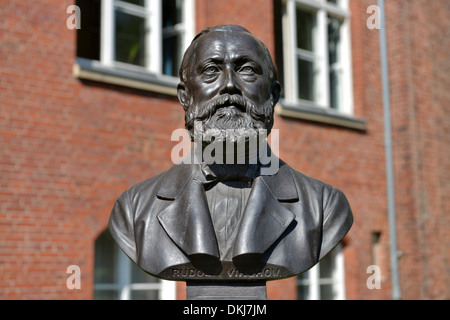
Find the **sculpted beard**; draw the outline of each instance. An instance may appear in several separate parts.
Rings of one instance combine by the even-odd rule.
[[[241,141],[246,141],[249,136],[258,136],[261,129],[266,129],[268,135],[273,124],[273,99],[272,95],[261,107],[255,105],[250,101],[239,95],[232,95],[226,94],[209,101],[205,106],[194,105],[190,106],[185,114],[186,128],[189,132],[192,140],[206,143],[223,141],[227,141],[235,143]]]

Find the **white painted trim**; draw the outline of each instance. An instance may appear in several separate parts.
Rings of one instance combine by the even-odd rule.
[[[143,7],[118,0],[102,0],[101,11],[101,35],[100,58],[101,63],[105,66],[112,66],[116,64],[115,57],[115,10],[120,10],[129,14],[146,19],[146,47],[145,58],[146,62],[145,69],[151,73],[162,74],[163,70],[162,64],[163,60],[163,50],[162,9],[162,0],[145,0],[145,6]],[[183,0],[183,21],[175,26],[172,31],[179,33],[183,36],[183,47],[180,49],[183,53],[187,48],[195,35],[195,0]]]
[[[324,9],[317,10],[317,53],[320,58],[318,62],[319,67],[317,71],[319,75],[315,80],[315,89],[316,103],[320,106],[325,108],[329,107],[329,98],[330,94],[329,89],[329,76],[328,53],[328,42],[327,13]]]
[[[146,4],[149,8],[151,13],[151,17],[149,19],[149,33],[147,45],[148,50],[148,54],[150,58],[148,61],[147,67],[150,71],[158,74],[162,73],[162,47],[163,49],[162,40],[162,5],[161,0],[146,0]]]
[[[149,79],[152,77],[149,73],[146,77],[133,77],[133,75],[125,77],[120,74],[124,72],[116,72],[114,68],[110,68],[107,72],[98,70],[94,70],[81,67],[79,64],[74,64],[73,71],[74,76],[83,79],[102,82],[117,85],[163,94],[175,97],[177,96],[177,92],[176,85],[178,82],[177,78],[160,75],[154,76],[152,81]],[[176,82],[173,85],[172,82]]]
[[[320,284],[319,279],[320,277],[319,264],[316,264],[315,266],[308,271],[309,281],[309,291],[308,300],[320,300]]]
[[[143,18],[148,18],[148,17],[150,13],[149,7],[147,5],[147,0],[145,6],[141,6],[126,2],[118,0],[114,0],[114,7],[121,10],[121,11],[125,13]]]
[[[336,290],[335,292],[336,296],[336,300],[345,300],[345,277],[344,256],[342,251],[342,247],[343,246],[339,245],[340,246],[334,249],[339,251],[336,252],[335,261],[335,267],[333,270],[333,275],[332,275],[334,282],[334,286],[332,287]]]
[[[330,278],[320,278],[320,272],[321,262],[307,271],[305,279],[299,280],[298,285],[307,287],[306,300],[321,300],[320,285],[332,285],[333,297],[336,300],[341,300],[345,299],[345,281],[344,258],[341,245],[340,244],[330,253],[332,260],[332,272]]]
[[[130,290],[131,274],[130,262],[127,256],[121,252],[117,252],[117,269],[118,273],[117,277],[119,286],[119,300],[129,300],[131,296]],[[117,250],[121,250],[118,247]]]
[[[275,109],[276,114],[283,117],[289,117],[309,121],[328,124],[340,127],[362,131],[367,131],[365,120],[353,117],[352,115],[348,115],[329,108],[322,108],[307,101],[303,101],[298,104],[285,104],[282,102],[278,104]]]
[[[318,10],[325,10],[330,13],[334,15],[340,16],[344,18],[348,18],[350,15],[347,9],[348,6],[344,1],[342,5],[340,5],[336,6],[336,5],[329,3],[325,0],[292,0],[294,1],[300,5]]]
[[[341,62],[343,71],[342,82],[343,88],[342,93],[343,95],[342,100],[342,108],[340,111],[345,114],[351,115],[354,114],[353,87],[353,81],[352,58],[352,53],[350,25],[350,19],[345,19],[341,27],[341,44],[342,56],[345,56]]]
[[[101,9],[101,35],[100,56],[100,60],[103,65],[107,66],[111,66],[116,57],[114,57],[115,37],[114,38],[115,29],[114,0],[102,0]]]
[[[298,48],[296,48],[295,51],[296,55],[303,60],[305,60],[313,62],[317,62],[317,61],[322,59],[319,55],[311,51],[306,50]]]
[[[282,18],[283,30],[283,38],[285,89],[285,99],[287,103],[293,105],[302,103],[299,98],[298,85],[299,81],[297,71],[298,59],[314,62],[314,67],[317,74],[314,80],[314,89],[315,101],[309,101],[308,104],[312,104],[319,108],[330,109],[330,99],[329,74],[330,68],[328,58],[328,30],[327,15],[330,14],[345,20],[341,27],[341,42],[339,46],[341,60],[339,66],[341,71],[340,82],[341,89],[340,94],[339,112],[351,116],[353,113],[353,92],[351,62],[350,27],[350,14],[348,10],[348,0],[341,0],[338,5],[331,4],[324,0],[285,0],[283,3],[283,14]],[[315,52],[310,51],[297,48],[297,44],[296,7],[309,8],[316,14],[317,27],[316,44]],[[290,110],[287,114],[291,114],[295,110]]]
[[[143,283],[132,283],[132,261],[122,252],[120,248],[116,246],[114,249],[114,253],[115,259],[114,263],[116,267],[114,276],[115,282],[111,283],[94,284],[94,290],[114,290],[118,292],[118,298],[121,300],[130,300],[132,296],[132,291],[140,291],[153,290],[158,292],[158,299],[173,300],[176,298],[176,283],[172,281],[157,280],[159,282]]]
[[[296,32],[295,23],[292,22],[296,20],[296,8],[294,0],[287,0],[285,12],[283,15],[283,29],[287,31],[283,33],[284,57],[285,62],[284,64],[285,70],[284,70],[286,80],[285,83],[286,91],[285,89],[286,97],[285,97],[287,101],[293,103],[298,99],[298,77],[296,76],[297,70],[297,58],[295,54],[291,54],[296,50],[297,45],[296,44]]]
[[[183,20],[185,33],[184,36],[184,46],[183,51],[185,51],[189,46],[196,34],[196,11],[195,0],[184,0]]]
[[[161,280],[161,284],[160,282],[161,288],[159,298],[161,300],[175,300],[176,298],[176,283],[175,281]]]

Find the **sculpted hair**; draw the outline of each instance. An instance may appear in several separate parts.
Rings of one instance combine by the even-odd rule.
[[[188,81],[192,66],[192,63],[195,59],[196,49],[199,39],[206,34],[213,32],[240,32],[247,33],[253,36],[250,31],[243,27],[238,25],[218,25],[218,26],[206,28],[196,35],[187,49],[183,57],[179,72],[179,76],[181,81],[185,83]],[[270,53],[266,45],[260,40],[255,38],[259,43],[262,50],[265,62],[264,66],[269,69],[267,70],[272,81],[272,82],[277,80],[277,72]]]

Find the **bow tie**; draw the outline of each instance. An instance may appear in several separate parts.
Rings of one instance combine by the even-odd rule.
[[[208,165],[204,163],[201,166],[201,170],[205,178],[207,183],[218,181],[251,181],[259,175],[260,170],[259,165],[253,164],[248,165],[244,164],[229,165],[225,164],[214,164]]]

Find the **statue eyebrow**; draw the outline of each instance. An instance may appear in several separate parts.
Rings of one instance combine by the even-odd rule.
[[[262,72],[262,66],[259,62],[255,61],[255,59],[251,57],[246,55],[247,56],[241,56],[234,59],[234,64],[239,67],[247,63],[251,63],[252,65],[258,73]]]
[[[210,62],[214,63],[219,64],[224,62],[224,59],[220,57],[211,57],[213,58],[206,59],[205,62],[208,63],[212,63]]]
[[[263,66],[259,63],[252,57],[248,55],[243,55],[245,56],[239,56],[232,59],[232,63],[236,66],[239,67],[245,64],[246,63],[251,63],[255,69],[258,73],[261,73],[262,71]],[[205,68],[211,64],[218,65],[219,65],[223,64],[225,60],[223,57],[219,56],[214,56],[205,59],[198,64],[197,70],[200,72]]]
[[[204,60],[198,64],[198,68],[199,72],[201,70],[208,65],[212,63],[213,64],[219,64],[223,63],[224,59],[219,57],[211,57]]]
[[[246,64],[244,63],[250,62],[255,64],[259,64],[251,57],[246,55],[247,56],[240,56],[233,59],[233,62],[237,65]]]

